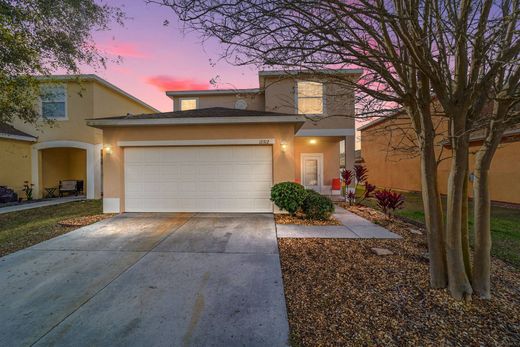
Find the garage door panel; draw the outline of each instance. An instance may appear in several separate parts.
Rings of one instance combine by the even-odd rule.
[[[164,212],[187,211],[216,212],[272,212],[272,204],[269,199],[272,182],[272,151],[270,146],[209,146],[207,147],[161,147],[129,148],[125,149],[125,207],[127,212]]]
[[[165,163],[164,163],[157,165],[157,170],[159,171],[161,178],[162,179],[167,182],[170,181],[174,181],[180,178],[181,174],[181,169],[178,165]],[[153,173],[151,176],[153,177]]]
[[[199,160],[204,162],[219,163],[233,160],[232,159],[232,152],[226,147],[202,147],[203,151],[198,151],[198,156]]]
[[[271,166],[268,166],[264,164],[254,164],[256,165],[251,165],[251,175],[256,178],[259,179],[271,179],[272,175],[272,170]]]

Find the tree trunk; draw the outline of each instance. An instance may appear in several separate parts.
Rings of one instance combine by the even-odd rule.
[[[487,299],[491,297],[490,281],[491,253],[490,210],[491,201],[489,191],[489,171],[492,159],[500,141],[503,131],[499,135],[495,135],[491,141],[486,141],[478,152],[475,159],[475,179],[473,184],[474,188],[474,219],[475,241],[473,283],[473,287],[477,295],[482,298]]]
[[[438,186],[437,167],[438,165],[435,150],[435,138],[436,134],[431,115],[431,103],[429,91],[430,89],[428,81],[420,72],[419,77],[422,101],[419,105],[418,112],[414,113],[412,109],[408,111],[416,132],[421,154],[421,177],[423,205],[425,216],[425,222],[427,230],[427,234],[429,257],[430,287],[434,288],[447,288],[448,282],[445,249],[445,231],[442,205]]]
[[[427,230],[430,266],[429,265],[430,275],[430,284],[432,288],[446,288],[448,281],[446,266],[445,250],[444,243],[444,225],[442,207],[440,196],[437,183],[437,163],[433,143],[433,139],[424,142],[427,142],[421,152],[421,168],[422,192],[425,215],[425,222]]]
[[[466,179],[464,181],[463,188],[462,209],[461,228],[462,248],[464,264],[467,275],[471,282],[472,277],[471,260],[470,252],[469,233],[469,228],[468,224],[469,220],[468,207],[468,176],[469,172],[468,163],[466,163],[466,171],[465,175]]]
[[[453,154],[450,173],[448,180],[447,219],[446,236],[446,249],[448,276],[448,285],[451,295],[457,299],[461,299],[470,297],[472,293],[472,288],[464,264],[464,260],[462,248],[462,237],[461,232],[462,210],[463,190],[464,180],[466,180],[466,172],[468,156],[468,135],[460,135],[463,131],[457,131],[460,127],[456,127],[453,131],[454,136],[457,137],[455,145],[453,147]]]
[[[490,257],[491,245],[490,220],[490,200],[488,182],[488,170],[481,168],[475,169],[474,196],[474,213],[475,235],[474,273],[473,276],[473,287],[477,295],[483,298],[490,299],[490,267],[491,261]]]

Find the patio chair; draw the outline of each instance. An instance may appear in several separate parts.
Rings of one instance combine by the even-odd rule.
[[[331,196],[334,195],[341,195],[341,182],[340,178],[333,178],[331,184]]]

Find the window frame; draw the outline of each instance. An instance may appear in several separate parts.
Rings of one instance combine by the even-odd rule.
[[[65,113],[64,117],[54,117],[44,116],[43,111],[43,104],[44,102],[42,98],[40,92],[39,101],[39,108],[40,118],[43,120],[61,121],[65,121],[69,120],[68,107],[68,91],[67,84],[65,83],[48,83],[40,85],[40,90],[43,88],[47,87],[56,88],[54,87],[59,87],[63,88],[64,92],[64,102],[63,100]]]
[[[179,107],[179,111],[186,111],[182,109],[182,101],[185,100],[195,100],[195,104],[196,104],[195,110],[199,109],[199,98],[197,97],[183,97],[178,99],[179,101],[178,103]]]
[[[295,90],[295,106],[296,114],[302,115],[321,116],[326,114],[326,102],[325,87],[325,83],[321,82],[322,81],[317,81],[305,79],[298,79],[297,81],[296,79]],[[322,88],[322,113],[300,113],[299,110],[299,99],[300,99],[298,91],[298,83],[308,82],[317,83],[321,84]],[[301,97],[304,99],[313,99],[313,98],[317,99],[319,97]]]

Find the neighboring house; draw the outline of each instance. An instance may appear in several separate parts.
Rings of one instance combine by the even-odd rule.
[[[2,168],[0,176],[0,185],[11,187],[20,194],[24,180],[34,184],[34,197],[42,197],[45,193],[44,188],[58,187],[60,180],[83,180],[86,198],[100,198],[102,191],[102,168],[101,153],[103,140],[102,131],[85,125],[85,120],[109,115],[136,114],[157,112],[157,110],[108,82],[95,75],[68,75],[41,78],[41,96],[37,106],[43,117],[35,124],[27,124],[19,120],[10,125],[0,126],[0,164]],[[52,123],[43,121],[52,119]]]
[[[22,198],[21,191],[25,180],[30,180],[31,168],[31,148],[38,138],[21,131],[6,123],[0,123],[0,186],[7,186],[15,191]]]
[[[104,143],[104,212],[161,212],[178,211],[231,212],[273,212],[273,206],[270,200],[270,189],[273,184],[285,181],[301,182],[305,187],[330,195],[331,179],[339,177],[341,140],[345,143],[345,161],[348,168],[353,167],[355,143],[354,106],[354,90],[334,83],[338,77],[356,80],[361,74],[361,70],[324,70],[316,74],[299,72],[263,71],[259,73],[260,89],[220,90],[173,91],[165,93],[173,99],[173,112],[131,116],[112,117],[88,120],[88,124],[103,131]]]
[[[415,135],[408,117],[402,113],[391,117],[377,119],[359,128],[361,135],[361,147],[364,164],[368,169],[368,181],[378,187],[412,191],[421,191],[420,159],[415,140]],[[490,171],[490,194],[493,201],[512,203],[520,203],[520,127],[507,130],[493,159]],[[440,116],[435,118],[437,154],[441,160],[438,169],[438,181],[441,194],[447,194],[447,184],[450,168],[450,150],[447,140],[447,122]],[[471,182],[471,175],[474,165],[474,156],[482,142],[483,138],[481,134],[475,133],[471,135],[469,169]],[[471,197],[473,192],[470,184],[469,193]]]

